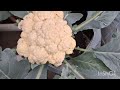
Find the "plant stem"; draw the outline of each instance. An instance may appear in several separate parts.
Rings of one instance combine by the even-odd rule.
[[[68,11],[64,18],[65,19],[69,16],[70,12],[71,11]]]
[[[40,77],[44,67],[44,65],[43,65],[41,66],[40,67],[38,73],[36,77],[36,79],[40,79]]]
[[[91,18],[85,21],[76,27],[72,29],[74,30],[72,31],[77,31],[89,23],[95,19],[101,14],[104,12],[102,11],[97,12],[92,18]]]
[[[87,49],[79,48],[74,48],[77,50],[85,52],[94,52],[92,51]]]
[[[76,48],[74,49],[86,52],[90,52],[102,54],[120,54],[119,52],[108,52],[96,51],[86,49],[80,48]]]
[[[64,59],[64,63],[66,63],[73,73],[74,73],[81,79],[86,79],[77,71],[65,60]]]

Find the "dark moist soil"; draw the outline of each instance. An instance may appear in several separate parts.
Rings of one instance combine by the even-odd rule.
[[[10,32],[12,31],[6,32],[7,31],[4,32],[0,32],[0,45],[3,49],[8,48],[15,48],[17,44],[18,39],[20,38],[20,33],[22,33],[18,31],[14,31]],[[86,47],[91,39],[92,39],[93,35],[94,34],[92,30],[86,30],[88,31],[84,30],[86,31],[81,31],[76,34],[75,37],[76,42],[76,46],[78,46],[82,48],[86,48]],[[0,24],[4,24],[15,23],[15,20],[18,18],[16,17],[11,17],[5,20],[0,22]],[[83,11],[73,11],[76,12],[81,12],[83,14],[83,18],[72,25],[76,24],[79,24],[85,20],[87,15],[87,12]],[[75,57],[81,54],[82,53],[84,52],[80,52],[76,50],[75,49],[73,54],[71,54],[71,57]],[[48,74],[48,79],[52,79],[54,77],[55,73],[49,71]]]
[[[0,32],[0,45],[3,49],[8,48],[15,48],[17,44],[18,39],[20,38],[20,34],[21,32],[16,31],[12,32],[10,31],[8,32]]]

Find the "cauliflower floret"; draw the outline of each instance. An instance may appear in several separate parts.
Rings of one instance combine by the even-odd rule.
[[[54,65],[56,66],[60,66],[62,63],[65,57],[65,52],[62,52],[61,51],[57,52],[57,53],[53,55],[53,60],[55,60],[56,61]]]
[[[59,11],[55,11],[52,13],[54,13],[59,17],[62,19],[64,18],[64,13]]]
[[[28,49],[29,47],[27,43],[24,39],[20,38],[18,41],[17,50],[17,52],[21,55],[25,57],[28,57],[29,54]]]
[[[18,26],[20,30],[21,28],[24,32],[28,33],[32,31],[33,29],[32,30],[33,24],[34,24],[32,19],[24,19],[26,20],[22,20]]]
[[[32,19],[34,16],[34,14],[32,13],[30,13],[23,18],[24,20],[28,19]]]
[[[74,39],[72,37],[72,32],[71,28],[67,25],[67,21],[64,20],[64,13],[61,11],[32,11],[34,12],[30,13],[24,17],[24,19],[20,22],[18,26],[23,32],[21,33],[21,37],[18,42],[17,49],[18,54],[19,54],[22,56],[28,57],[29,62],[33,64],[35,63],[40,64],[44,64],[48,62],[56,66],[57,67],[61,65],[65,57],[65,54],[72,54],[74,49],[76,45],[76,43]]]
[[[72,54],[74,49],[76,45],[75,40],[71,37],[64,37],[58,46],[58,49],[61,51],[65,51],[67,55],[68,54]],[[67,45],[66,43],[67,41]]]
[[[40,22],[40,20],[38,16],[36,15],[34,15],[33,20],[35,22]]]
[[[45,49],[46,49],[48,53],[53,54],[57,52],[58,50],[57,45],[53,43],[51,44],[46,46]]]
[[[37,15],[40,20],[46,20],[44,19],[54,18],[54,15],[52,15],[51,11],[33,11],[34,14]]]
[[[34,48],[33,55],[36,56],[37,59],[35,60],[37,64],[43,64],[47,62],[46,58],[48,57],[48,54],[44,48],[41,48],[38,46],[37,45],[35,50]]]
[[[40,31],[41,27],[43,23],[42,21],[38,21],[40,22],[36,22],[34,25],[33,29],[37,30],[35,31]]]
[[[36,41],[38,42],[36,42],[38,46],[44,47],[46,42],[45,43],[45,39],[40,36],[39,35]]]
[[[35,31],[31,31],[33,32],[29,33],[28,39],[31,45],[35,45],[36,43],[37,37],[37,33]]]
[[[28,38],[28,34],[24,32],[22,32],[20,36],[22,37],[20,38]]]

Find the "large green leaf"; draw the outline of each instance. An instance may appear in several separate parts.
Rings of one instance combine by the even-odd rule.
[[[69,68],[67,64],[66,63],[62,69],[62,72],[60,77],[58,78],[61,79],[75,79],[76,77]]]
[[[88,43],[87,49],[90,48],[88,49],[100,47],[101,45],[101,38],[102,38],[101,34],[101,30],[99,29],[93,29],[94,35],[92,39],[89,44]]]
[[[104,71],[109,71],[110,69],[106,67],[104,63],[100,60],[94,57],[93,54],[94,53],[90,53],[89,52],[85,53],[79,56],[74,58],[73,60],[73,64],[78,65],[76,66],[80,66],[79,67],[82,71],[83,69],[86,70],[91,70]]]
[[[120,34],[119,31],[120,33],[120,12],[115,19],[108,27],[104,28],[100,31],[102,31],[102,40],[103,44],[105,44],[109,42],[110,42],[111,39],[116,37],[116,36]],[[108,34],[108,32],[109,32],[109,33]]]
[[[40,65],[36,64],[31,64],[31,69],[33,69],[38,66]]]
[[[9,12],[16,16],[22,18],[29,13],[27,12],[29,11],[11,11]]]
[[[25,77],[28,73],[30,69],[30,65],[28,61],[23,59],[23,61],[22,59],[19,63],[17,60],[17,56],[14,51],[8,48],[6,49],[5,50],[1,52],[0,65],[0,75],[1,77],[0,78],[15,79],[21,79]]]
[[[66,17],[65,19],[67,20],[69,25],[72,27],[72,24],[76,23],[75,22],[80,20],[83,16],[81,13],[69,13]]]
[[[89,52],[85,53],[79,56],[72,59],[71,61],[71,65],[76,67],[76,70],[82,74],[85,78],[92,79],[97,79],[101,78],[99,79],[106,78],[114,78],[114,76],[108,77],[110,76],[99,76],[98,72],[99,73],[106,72],[107,74],[110,70],[111,71],[101,60],[94,57],[93,53]]]
[[[108,43],[101,47],[95,50],[98,50],[93,53],[96,55],[97,59],[98,58],[104,62],[106,66],[110,68],[111,70],[116,72],[116,74],[120,76],[120,36],[119,36],[115,38],[114,38]]]
[[[74,26],[73,29],[74,33],[78,32],[79,31],[91,29],[99,29],[104,28],[110,25],[119,13],[119,11],[88,11],[88,15],[86,20],[79,25],[78,26]]]
[[[116,17],[118,15],[119,11],[104,11],[102,14],[88,24],[83,28],[86,29],[99,29],[109,26],[113,21]],[[99,11],[88,11],[88,14],[87,19],[92,18],[93,15],[94,17],[94,13],[95,14]]]
[[[0,11],[0,21],[4,20],[11,16],[9,12],[7,11]]]
[[[40,65],[36,67],[28,73],[28,75],[24,78],[27,79],[47,79],[47,65]]]

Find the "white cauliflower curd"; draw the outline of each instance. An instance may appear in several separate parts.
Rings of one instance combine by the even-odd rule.
[[[33,64],[35,63],[40,64],[44,64],[48,62],[56,66],[60,66],[62,63],[64,59],[66,54],[72,54],[74,49],[76,45],[76,43],[72,36],[72,32],[71,28],[67,25],[67,21],[64,20],[64,15],[63,11],[33,11],[24,17],[22,21],[19,23],[18,28],[22,30],[21,37],[18,41],[17,50],[18,54],[25,57],[28,57],[29,62]]]

